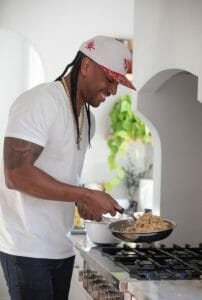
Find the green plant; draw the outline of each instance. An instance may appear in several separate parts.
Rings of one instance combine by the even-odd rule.
[[[109,182],[105,182],[104,185],[106,191],[110,191],[113,187],[117,185],[123,180],[124,176],[124,169],[118,161],[117,158],[119,156],[124,156],[129,146],[133,141],[137,141],[141,142],[145,144],[151,141],[151,135],[149,129],[141,119],[133,112],[132,107],[131,95],[124,95],[117,99],[116,103],[113,105],[112,109],[109,114],[111,122],[111,133],[108,138],[107,142],[110,152],[108,159],[108,165],[110,170],[115,171],[115,175]]]

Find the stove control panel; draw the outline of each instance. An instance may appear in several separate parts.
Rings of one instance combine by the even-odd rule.
[[[83,287],[89,294],[94,300],[124,300],[124,296],[123,292],[121,292],[100,274],[96,271],[91,270],[88,268],[79,272],[79,281],[83,282]]]

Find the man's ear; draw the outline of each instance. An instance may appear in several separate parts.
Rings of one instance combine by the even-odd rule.
[[[85,76],[87,75],[90,69],[91,65],[91,61],[88,57],[84,57],[81,63],[81,67],[80,70],[82,75]]]

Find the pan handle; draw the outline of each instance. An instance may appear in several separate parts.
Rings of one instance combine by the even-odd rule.
[[[122,209],[116,209],[116,211],[122,214],[123,214],[125,210],[123,209],[125,208],[120,208]]]
[[[131,211],[132,212],[128,211],[127,211],[123,208],[119,209],[121,210],[117,209],[117,213],[118,212],[122,214],[124,213],[130,217],[132,217],[135,221],[136,219],[133,212]]]

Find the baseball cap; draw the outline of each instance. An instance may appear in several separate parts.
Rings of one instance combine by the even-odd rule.
[[[81,52],[94,61],[104,70],[104,72],[114,79],[119,83],[129,88],[136,90],[133,84],[128,80],[126,76],[129,65],[132,60],[132,55],[128,48],[121,42],[113,38],[99,35],[86,41],[82,43],[79,49]]]

